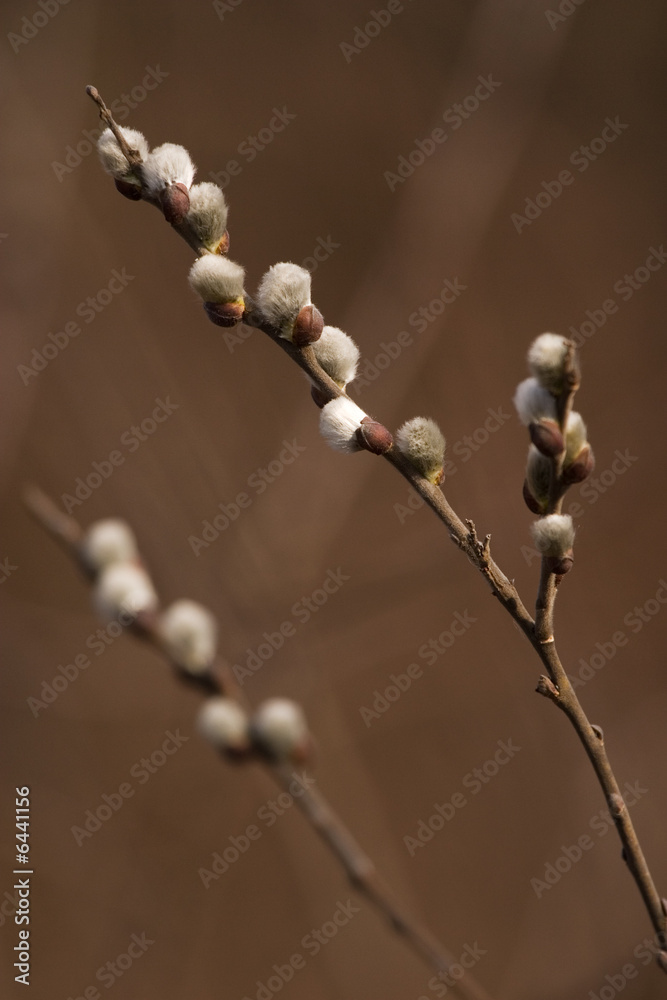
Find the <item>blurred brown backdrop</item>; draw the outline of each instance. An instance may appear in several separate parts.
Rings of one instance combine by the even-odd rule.
[[[658,884],[665,892],[665,647],[667,609],[654,598],[665,575],[665,267],[638,271],[665,237],[665,17],[663,4],[405,1],[401,4],[342,2],[118,3],[3,4],[3,394],[3,779],[0,892],[12,894],[14,786],[30,785],[32,800],[32,996],[67,1000],[92,987],[120,998],[250,998],[298,951],[307,961],[280,992],[286,998],[435,997],[430,972],[387,932],[367,904],[315,955],[303,941],[353,896],[339,870],[294,809],[269,826],[258,813],[276,794],[260,771],[228,768],[193,733],[197,696],[183,695],[154,654],[120,637],[98,655],[86,641],[99,627],[73,566],[21,509],[21,484],[34,480],[59,500],[118,449],[124,460],[73,512],[83,523],[118,514],[133,524],[164,603],[188,595],[219,615],[225,653],[239,664],[286,620],[298,630],[245,685],[253,701],[281,693],[302,700],[320,746],[313,774],[401,896],[458,955],[477,947],[476,977],[501,1000],[611,996],[633,967],[623,997],[640,1000],[664,995],[665,982],[640,946],[651,930],[613,833],[605,834],[602,797],[566,720],[533,693],[539,671],[532,653],[430,513],[405,511],[408,489],[384,462],[332,454],[319,439],[315,409],[298,371],[258,333],[233,349],[207,321],[185,282],[191,255],[153,210],[118,197],[84,135],[98,123],[83,86],[92,82],[121,109],[152,143],[183,142],[205,179],[239,165],[227,186],[233,258],[246,265],[250,289],[275,260],[307,261],[319,249],[313,296],[328,321],[350,332],[379,371],[403,330],[412,340],[356,398],[392,428],[419,412],[437,418],[449,440],[448,496],[458,512],[492,533],[495,556],[532,605],[538,564],[523,552],[531,518],[519,497],[527,438],[510,405],[531,338],[546,329],[584,328],[582,410],[596,452],[598,485],[579,492],[577,563],[558,600],[559,644],[573,674],[597,652],[599,668],[580,693],[592,719],[603,726],[619,777],[640,789],[633,815]],[[253,822],[263,836],[206,890],[197,872]],[[253,504],[197,556],[189,540],[242,490]],[[404,841],[457,791],[468,803],[412,858]],[[80,847],[71,831],[127,780],[136,793]],[[594,845],[541,899],[532,882],[586,833]],[[29,702],[82,652],[92,664],[35,717]],[[361,714],[414,661],[424,675],[377,719]],[[448,628],[457,612],[476,621],[434,664],[419,657],[420,648]],[[146,781],[132,768],[178,729],[189,740]],[[475,795],[468,776],[509,740],[521,750]],[[293,607],[339,569],[348,579],[309,620]],[[24,996],[11,970],[17,927],[3,918],[3,996]],[[119,978],[96,972],[127,950],[132,935],[154,942]],[[277,459],[287,440],[304,450],[262,491],[252,477]],[[384,176],[418,156],[436,127],[448,136],[401,182]],[[70,322],[81,330],[37,372],[25,372]],[[177,408],[141,442],[131,429],[151,417],[157,398]],[[114,269],[132,280],[90,319],[87,298],[101,306]],[[465,119],[452,108],[474,94],[482,76],[491,92]],[[529,225],[512,222],[540,192],[540,213]],[[446,279],[463,291],[440,310]],[[281,131],[267,132],[277,109],[290,117]],[[607,119],[617,122],[613,141],[598,143]],[[262,134],[265,147],[251,158],[247,138]],[[555,197],[557,175],[568,168],[573,180]],[[488,434],[488,408],[502,414]]]

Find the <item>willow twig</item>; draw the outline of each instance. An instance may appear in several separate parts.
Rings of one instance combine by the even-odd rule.
[[[662,949],[658,961],[667,972],[667,927],[664,907],[651,876],[609,760],[600,729],[590,723],[573,690],[557,652],[553,631],[554,605],[559,578],[543,564],[538,592],[535,620],[531,617],[514,586],[491,557],[489,537],[479,541],[473,521],[462,521],[449,505],[441,489],[425,479],[394,445],[383,456],[406,478],[446,527],[452,539],[481,573],[496,597],[530,641],[549,677],[541,679],[538,690],[561,708],[574,727],[594,768],[623,845],[623,854],[629,869],[638,886]],[[247,325],[261,329],[297,363],[317,387],[324,402],[345,394],[319,366],[312,347],[298,347],[281,338],[273,327],[268,326],[248,299],[242,319]],[[566,362],[566,391],[561,394],[558,406],[558,418],[562,431],[566,426],[578,380],[573,345],[569,349]],[[560,512],[565,489],[561,477],[563,458],[560,454],[553,463],[547,513]],[[199,255],[207,251],[201,248],[186,224],[172,226]],[[87,89],[101,109],[101,99],[93,87]],[[143,191],[141,197],[155,204],[159,204]],[[105,108],[104,122],[110,123],[110,115]]]
[[[340,863],[354,888],[382,914],[391,928],[402,936],[415,953],[437,972],[449,974],[458,960],[418,921],[398,902],[390,889],[377,872],[374,865],[320,791],[303,786],[294,801],[310,824]],[[75,519],[62,513],[51,498],[37,487],[31,486],[25,490],[24,499],[27,508],[47,532],[64,546],[88,579],[91,575],[81,545],[85,533]],[[180,682],[198,687],[204,695],[218,694],[233,698],[249,709],[249,702],[225,661],[219,656],[209,672],[205,677],[194,677],[176,668],[174,674]],[[138,614],[136,622],[127,630],[134,636],[147,642],[165,656],[166,649],[154,615]],[[288,764],[262,760],[264,767],[279,787],[287,792],[294,781],[293,770]],[[470,1000],[493,1000],[470,973],[466,972],[465,978],[455,984],[457,989]]]

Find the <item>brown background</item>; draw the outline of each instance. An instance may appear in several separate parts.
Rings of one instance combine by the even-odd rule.
[[[603,725],[618,777],[646,790],[632,812],[659,887],[667,888],[665,760],[665,607],[634,635],[623,618],[655,596],[664,567],[665,270],[658,271],[625,303],[611,287],[664,240],[665,5],[586,1],[551,29],[544,2],[410,2],[348,63],[339,47],[369,20],[370,3],[245,0],[220,18],[210,3],[72,2],[15,53],[7,36],[40,8],[29,2],[3,4],[3,338],[2,413],[4,546],[0,556],[16,567],[1,588],[4,610],[2,864],[0,892],[12,887],[13,786],[31,785],[33,984],[29,993],[12,982],[13,922],[2,925],[4,995],[74,999],[139,933],[156,942],[112,987],[113,998],[253,998],[272,973],[352,895],[341,873],[294,809],[288,812],[206,892],[197,874],[276,794],[260,770],[225,767],[193,732],[198,697],[182,692],[153,653],[121,637],[36,719],[26,703],[80,652],[99,625],[74,567],[21,509],[21,485],[34,480],[58,499],[119,446],[126,461],[75,512],[83,524],[114,514],[131,521],[165,604],[183,595],[202,601],[220,617],[224,653],[236,664],[291,615],[292,606],[340,567],[350,579],[245,686],[253,701],[281,693],[302,701],[319,744],[316,779],[402,897],[456,954],[475,943],[486,952],[474,972],[494,996],[507,1000],[589,997],[630,961],[640,973],[623,991],[627,1000],[664,996],[665,978],[632,955],[651,928],[611,832],[539,900],[530,882],[582,835],[605,804],[573,734],[560,714],[533,693],[539,670],[533,654],[429,512],[396,516],[409,491],[388,466],[367,455],[343,457],[326,449],[302,375],[259,332],[231,353],[186,286],[191,254],[151,208],[121,200],[91,154],[59,180],[54,167],[97,121],[84,84],[95,83],[109,101],[139,85],[149,65],[169,74],[124,123],[142,129],[150,142],[179,141],[191,151],[203,180],[235,157],[244,169],[227,187],[233,258],[246,265],[250,290],[275,260],[303,261],[323,239],[341,244],[314,274],[314,297],[328,321],[348,330],[371,360],[451,278],[467,288],[358,399],[391,429],[419,412],[438,419],[457,465],[446,492],[457,511],[492,533],[495,556],[532,606],[538,570],[522,556],[531,517],[519,498],[527,440],[510,406],[530,340],[545,328],[566,332],[612,296],[620,308],[582,349],[584,381],[579,400],[602,473],[625,449],[636,459],[612,487],[581,500],[576,565],[558,601],[558,636],[571,674],[620,628],[630,640],[580,693],[593,721]],[[429,972],[361,901],[360,912],[280,993],[286,998],[433,998]],[[359,713],[459,611],[479,620],[400,699],[368,727]],[[630,127],[531,225],[518,234],[510,218],[615,116]],[[393,193],[383,176],[489,73],[502,86]],[[522,750],[412,859],[403,841],[509,738]],[[71,831],[177,728],[191,739],[91,838],[78,847]],[[126,289],[26,386],[17,370],[76,314],[77,305],[106,286],[114,267],[134,276]],[[187,539],[244,489],[254,503],[197,558]],[[248,488],[248,478],[295,438],[305,450],[261,496]],[[133,455],[119,443],[124,432],[150,415],[158,397],[179,408]],[[283,106],[296,117],[252,163],[236,151]],[[483,426],[489,406],[513,416],[465,463],[453,445]]]

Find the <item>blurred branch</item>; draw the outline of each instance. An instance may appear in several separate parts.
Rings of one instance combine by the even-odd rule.
[[[458,960],[424,927],[403,908],[376,870],[374,865],[319,790],[302,785],[298,796],[292,798],[310,824],[342,866],[352,885],[376,907],[389,924],[430,967],[448,975]],[[25,490],[24,500],[28,509],[45,530],[68,550],[73,559],[89,580],[94,577],[81,545],[86,533],[74,519],[60,511],[51,498],[34,485]],[[211,669],[201,676],[193,676],[180,669],[170,660],[177,680],[189,686],[195,686],[206,696],[215,694],[234,699],[245,708],[251,707],[228,665],[219,655]],[[128,629],[134,636],[147,642],[169,659],[156,615],[139,613]],[[263,759],[261,763],[281,789],[288,792],[294,781],[293,769],[288,763]],[[470,1000],[493,1000],[467,971],[465,977],[455,987]]]

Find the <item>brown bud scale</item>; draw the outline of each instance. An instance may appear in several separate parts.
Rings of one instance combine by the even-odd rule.
[[[548,457],[554,457],[562,453],[565,449],[565,444],[559,428],[555,421],[549,420],[542,420],[538,422],[534,422],[529,425],[529,432],[531,440],[540,453]]]
[[[165,219],[172,225],[178,225],[182,223],[190,208],[190,202],[188,189],[185,185],[180,183],[172,184],[165,188],[161,196],[161,206]]]
[[[526,505],[531,512],[537,515],[543,515],[546,511],[546,503],[541,504],[533,495],[529,488],[527,481],[524,481],[523,488],[523,498]]]
[[[136,201],[141,200],[142,194],[141,188],[139,185],[116,178],[115,183],[116,188],[122,195],[130,200]]]
[[[294,326],[292,338],[293,343],[300,347],[305,347],[317,341],[320,337],[324,326],[322,314],[314,305],[310,304],[303,307],[297,316]]]
[[[572,569],[574,561],[574,556],[572,550],[559,557],[555,556],[545,556],[546,568],[557,576],[563,576]]]
[[[586,444],[581,450],[574,461],[562,470],[562,481],[564,485],[570,485],[582,482],[591,474],[595,467],[595,460],[593,452],[589,444]]]
[[[311,388],[311,396],[318,408],[323,409],[326,404],[331,401],[330,395],[313,385]]]
[[[244,301],[236,301],[238,302],[220,303],[214,303],[204,302],[203,306],[210,320],[215,324],[222,327],[232,327],[242,320],[244,312]]]
[[[393,445],[393,437],[389,430],[381,424],[373,420],[369,417],[365,417],[356,432],[356,437],[357,441],[361,447],[377,455],[382,455],[389,451]]]

